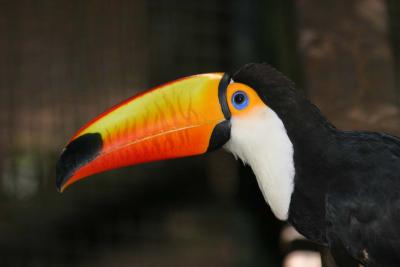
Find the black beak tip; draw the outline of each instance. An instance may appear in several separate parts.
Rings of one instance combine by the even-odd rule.
[[[65,154],[66,149],[64,149],[56,165],[56,188],[59,193],[62,193],[62,188],[63,184],[67,181],[67,177],[69,177],[65,174],[69,173],[69,172],[65,166],[64,154]]]
[[[61,188],[58,182],[57,181],[57,177],[56,180],[56,189],[58,193],[62,193],[61,190]]]
[[[84,165],[96,158],[100,151],[102,147],[103,143],[100,133],[89,133],[78,137],[68,144],[62,153],[56,165],[56,186],[57,190],[61,193],[64,185],[75,172]]]

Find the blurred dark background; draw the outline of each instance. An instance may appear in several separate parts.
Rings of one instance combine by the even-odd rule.
[[[114,171],[83,181],[60,195],[55,190],[55,163],[64,144],[80,126],[110,106],[142,90],[185,75],[217,71],[234,71],[247,62],[269,62],[294,80],[339,128],[379,130],[399,135],[400,67],[400,2],[396,0],[237,0],[205,1],[171,0],[85,0],[2,0],[0,7],[0,266],[281,266],[283,254],[278,240],[282,224],[275,219],[263,199],[251,170],[223,151],[204,156],[142,165]]]

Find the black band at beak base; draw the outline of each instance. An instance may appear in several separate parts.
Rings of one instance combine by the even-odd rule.
[[[231,113],[228,106],[227,97],[226,92],[227,94],[227,88],[230,83],[231,79],[231,77],[228,73],[224,73],[224,74],[219,84],[218,89],[218,94],[219,100],[221,107],[223,113],[226,120],[230,120],[231,116]]]
[[[226,94],[227,92],[227,88],[231,81],[231,76],[227,73],[225,73],[222,78],[219,84],[218,89],[218,95],[221,108],[225,118],[225,120],[216,125],[212,133],[207,151],[210,152],[220,148],[230,139],[231,124],[230,123],[231,113],[228,106],[227,98]]]

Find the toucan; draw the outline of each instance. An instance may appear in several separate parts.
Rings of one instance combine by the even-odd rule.
[[[296,88],[295,84],[284,75],[266,63],[252,63],[242,67],[232,75],[225,73],[209,73],[182,78],[159,86],[130,98],[106,111],[79,130],[66,145],[56,165],[56,186],[61,193],[71,184],[90,175],[125,166],[154,161],[203,154],[223,147],[251,167],[263,195],[275,216],[280,220],[287,221],[306,238],[329,248],[338,266],[400,266],[400,139],[389,134],[363,131],[343,131],[338,129],[325,118],[317,107],[308,100],[303,91]]]

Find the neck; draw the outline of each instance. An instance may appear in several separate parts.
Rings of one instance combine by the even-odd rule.
[[[300,111],[287,114],[283,119],[291,122],[291,124],[284,122],[287,127],[288,135],[293,144],[294,152],[293,156],[295,165],[295,185],[291,200],[288,220],[298,231],[308,238],[323,243],[325,242],[325,198],[327,186],[330,181],[332,173],[332,160],[335,161],[341,156],[336,147],[338,130],[328,122],[315,106],[307,101]],[[304,220],[311,223],[304,224]]]
[[[321,162],[321,158],[324,154],[329,152],[328,149],[334,141],[334,137],[337,132],[337,130],[322,114],[319,109],[305,98],[301,92],[296,91],[295,100],[289,103],[278,103],[277,106],[272,106],[272,109],[277,111],[277,114],[285,126],[285,128],[294,148],[294,154],[296,165],[300,164],[311,159],[320,159],[315,162]]]

